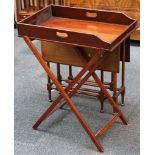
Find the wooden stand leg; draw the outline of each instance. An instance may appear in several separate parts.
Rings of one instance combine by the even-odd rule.
[[[94,64],[95,59],[93,59],[84,67],[86,68],[83,68],[77,76],[73,79],[72,83],[71,83],[66,87],[64,91],[67,93],[68,93],[71,88],[75,85],[87,70],[90,66],[93,62]],[[52,104],[47,110],[38,120],[34,126],[35,126],[36,129],[41,123],[49,114],[55,107],[58,103],[59,102],[60,102],[63,97],[63,95],[60,95]],[[69,97],[70,97],[75,94],[82,84],[84,84],[87,79],[88,81],[88,79],[96,68],[92,68],[93,70],[89,73],[88,74],[85,78],[80,81],[80,83],[78,83],[78,84],[74,89],[74,93],[73,91],[69,93]],[[99,53],[96,53],[96,57],[98,54]],[[64,105],[63,103],[62,106]],[[62,86],[61,87],[62,89]]]
[[[85,83],[95,70],[97,65],[97,62],[95,65],[90,71],[77,85],[74,89],[73,88],[71,92],[68,91],[78,82],[76,81],[79,81],[84,73],[84,70],[86,69],[81,70],[81,72],[73,79],[72,83],[71,83],[66,87],[64,91],[67,93],[69,92],[68,96],[71,97],[76,93],[81,86]],[[44,113],[38,120],[35,124],[34,127],[37,128],[46,117],[51,113],[53,113],[53,111],[57,111],[55,110],[60,108],[60,107],[65,105],[66,103],[65,101],[61,102],[63,103],[61,104],[56,107],[56,106],[61,100],[62,98],[63,100],[63,96],[61,94],[52,104]]]
[[[97,73],[93,73],[92,76],[93,76],[95,81],[96,81],[96,84],[97,82],[102,91],[105,95],[109,101],[109,102],[113,107],[115,111],[120,113],[120,118],[125,125],[129,124],[128,123],[128,121],[124,115],[119,108],[118,104],[115,103],[115,102],[106,89],[104,85],[103,83],[102,85],[102,83],[96,74]]]
[[[77,109],[73,102],[70,98],[66,92],[62,87],[55,76],[51,71],[47,65],[44,61],[40,54],[36,48],[32,43],[30,39],[26,36],[24,36],[24,39],[27,44],[30,48],[34,54],[35,56],[38,60],[47,73],[48,75],[56,86],[57,88],[60,92],[62,96],[66,102],[70,107],[73,112],[83,127],[88,135],[89,135],[93,142],[96,146],[100,152],[103,152],[103,148],[99,141],[95,136],[95,135],[88,125],[87,123],[81,114]],[[75,85],[87,70],[91,67],[92,63],[96,60],[96,61],[99,60],[100,55],[100,51],[99,51],[95,54],[97,57],[94,56],[85,66],[81,72],[77,76],[72,84],[73,85]],[[35,130],[41,122],[45,119],[58,103],[55,102],[50,106],[50,110],[48,107],[48,109],[39,119],[33,127]],[[86,79],[82,81],[85,82],[86,80]],[[95,66],[94,71],[96,68]],[[71,87],[73,86],[68,85]],[[90,76],[92,74],[91,72]],[[70,90],[69,88],[68,92]]]
[[[47,75],[48,82],[47,85],[48,94],[49,98],[49,102],[51,102],[52,101],[51,96],[52,84],[49,76]],[[47,62],[48,67],[50,68],[50,62]]]
[[[94,53],[94,55],[88,62],[75,78],[73,80],[66,88],[65,91],[62,86],[59,82],[58,80],[48,66],[44,61],[40,54],[29,38],[25,36],[24,39],[34,54],[50,78],[56,86],[58,90],[61,94],[50,106],[34,125],[33,128],[35,129],[39,126],[42,121],[48,117],[50,113],[55,111],[58,105],[62,98],[67,104],[68,104],[72,111],[83,127],[89,136],[100,152],[103,152],[103,147],[99,141],[98,138],[115,122],[119,116],[125,125],[128,121],[119,108],[119,107],[114,100],[107,91],[105,86],[98,77],[95,72],[95,71],[99,65],[100,66],[102,61],[101,61],[100,57],[102,53],[102,51],[98,50],[98,51]],[[92,75],[94,79],[100,88],[102,92],[108,99],[110,103],[113,107],[117,113],[115,115],[102,129],[98,131],[96,135],[93,132],[84,118],[78,110],[71,98],[79,89],[88,79],[91,75]],[[84,77],[82,76],[88,71],[89,71]]]
[[[124,89],[123,90],[121,94],[121,101],[122,99],[121,103],[121,107],[122,106],[126,105],[124,104],[125,92],[125,51],[126,53],[125,48],[125,42],[123,42],[123,49],[122,56],[123,54],[122,59],[122,86],[120,86]]]

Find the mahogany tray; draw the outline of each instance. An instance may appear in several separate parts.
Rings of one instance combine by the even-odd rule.
[[[128,17],[124,14],[119,12],[115,12],[102,10],[98,10],[82,8],[69,7],[65,6],[49,5],[49,6],[39,11],[35,14],[25,19],[18,23],[18,32],[20,36],[27,36],[35,39],[52,41],[79,46],[94,48],[98,48],[106,50],[111,51],[115,48],[124,40],[130,36],[132,32],[136,29],[137,25],[137,21]]]
[[[112,61],[107,62],[110,63],[117,67],[119,63],[112,63],[115,61],[120,62],[120,57],[119,53],[122,46],[122,82],[122,90],[125,91],[124,80],[126,47],[129,47],[126,40],[128,40],[132,32],[136,29],[137,21],[132,19],[121,13],[102,10],[95,10],[80,8],[75,8],[60,6],[50,5],[46,8],[41,10],[35,14],[25,19],[18,23],[18,29],[19,35],[23,37],[25,41],[32,51],[35,56],[46,72],[49,78],[53,83],[56,87],[60,94],[55,101],[53,101],[49,107],[40,117],[33,126],[34,130],[50,115],[60,108],[67,104],[73,112],[81,124],[84,129],[100,152],[104,151],[103,147],[99,140],[99,139],[114,122],[119,118],[121,119],[124,125],[128,125],[128,121],[119,107],[117,103],[116,94],[117,93],[113,93],[113,96],[110,95],[106,87],[95,72],[103,63],[103,61],[107,58],[103,58],[103,54],[107,53],[108,58],[110,54],[117,54],[118,57]],[[54,74],[47,64],[38,50],[32,42],[31,38],[48,41],[68,44],[78,46],[86,47],[91,48],[95,48],[93,55],[89,59],[85,55],[83,51],[77,53],[84,58],[85,62],[83,67],[72,81],[68,85],[65,90],[58,79]],[[94,133],[87,123],[87,122],[78,110],[76,106],[71,98],[80,88],[84,83],[86,83],[90,76],[93,77],[102,94],[107,98],[111,106],[113,107],[114,115],[105,125],[94,134]],[[113,80],[116,86],[117,74],[113,74]],[[64,54],[60,58],[65,59]],[[115,90],[117,92],[117,87],[113,86]],[[53,51],[56,53],[61,51]],[[108,51],[113,51],[111,53]]]

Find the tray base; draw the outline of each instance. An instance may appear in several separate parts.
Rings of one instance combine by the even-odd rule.
[[[42,23],[41,22],[41,26],[43,26],[58,29],[67,31],[83,33],[96,35],[97,36],[102,40],[104,41],[105,40],[110,43],[113,41],[127,29],[128,25],[122,25],[107,23],[102,22],[98,22],[82,20],[73,19],[65,18],[55,17],[51,17],[46,21]]]

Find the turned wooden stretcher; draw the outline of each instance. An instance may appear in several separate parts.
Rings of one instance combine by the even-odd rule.
[[[58,97],[41,116],[34,125],[33,128],[36,129],[40,124],[46,118],[67,103],[81,124],[96,146],[100,152],[103,152],[103,147],[99,141],[99,137],[119,118],[122,120],[123,124],[129,123],[116,102],[109,93],[105,86],[95,72],[95,70],[100,69],[104,69],[106,68],[115,72],[119,72],[119,68],[120,58],[121,58],[125,61],[126,40],[127,40],[135,29],[136,29],[137,21],[132,19],[121,13],[117,12],[106,11],[67,7],[50,5],[46,8],[41,10],[35,14],[28,18],[18,23],[18,29],[19,35],[23,37],[25,41],[32,51],[48,75],[55,85],[60,94]],[[103,94],[106,96],[109,102],[113,108],[115,113],[112,119],[108,121],[106,125],[95,134],[93,132],[81,114],[78,110],[71,98],[80,88],[88,79],[91,75],[92,76]],[[68,86],[64,89],[54,74],[45,62],[50,56],[50,61],[69,65],[80,66],[83,68],[76,77],[70,82]],[[48,57],[45,57],[43,50],[43,55],[40,54],[37,49],[32,42],[31,38],[34,39],[38,39],[44,41],[51,41],[57,43],[61,43],[63,48],[63,44],[69,45],[68,50],[69,54],[62,51],[61,50],[55,53],[49,53]],[[107,61],[111,61],[112,67],[106,65]],[[72,50],[70,51],[71,46],[76,46],[75,51]],[[122,49],[122,56],[120,56],[120,52]]]

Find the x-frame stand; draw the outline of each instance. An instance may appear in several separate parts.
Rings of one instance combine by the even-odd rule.
[[[60,92],[60,95],[49,107],[41,116],[34,125],[33,128],[36,129],[42,122],[44,120],[50,115],[60,108],[65,104],[68,104],[71,109],[89,136],[100,152],[104,151],[103,147],[99,141],[98,138],[103,135],[108,128],[119,118],[122,120],[123,124],[127,125],[128,123],[127,119],[126,118],[120,109],[118,105],[111,96],[104,85],[100,80],[95,71],[97,67],[101,65],[102,61],[102,55],[105,51],[98,49],[92,57],[79,73],[68,86],[64,89],[57,79],[53,72],[50,69],[46,63],[29,37],[25,36],[23,38],[31,50],[50,78],[56,86],[58,91]],[[78,110],[71,98],[78,90],[88,79],[92,75],[94,79],[102,91],[109,101],[109,102],[112,106],[115,112],[115,113],[112,119],[110,120],[95,134],[93,132],[84,118]],[[85,75],[84,77],[82,76]]]

